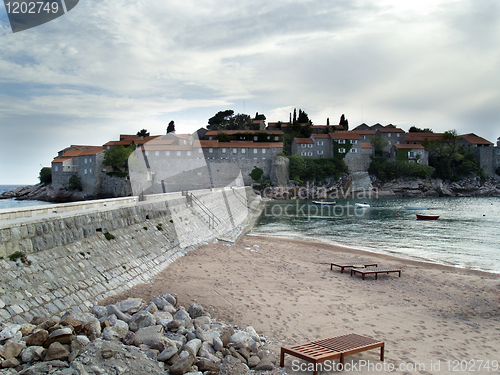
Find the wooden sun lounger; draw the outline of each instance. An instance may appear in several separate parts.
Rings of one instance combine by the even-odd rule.
[[[348,334],[346,335],[313,341],[308,343],[281,348],[280,366],[284,368],[284,361],[285,353],[297,357],[314,364],[314,375],[318,375],[318,364],[330,360],[339,358],[343,370],[346,356],[380,347],[380,360],[384,361],[384,342],[356,334]]]
[[[345,268],[351,268],[357,266],[362,266],[364,267],[373,266],[377,267],[377,263],[365,260],[358,260],[360,261],[354,260],[343,260],[345,261],[333,262],[331,264],[331,270],[333,270],[333,266],[340,267],[341,271],[341,273],[343,273]]]
[[[401,276],[401,269],[392,268],[386,267],[371,267],[369,268],[351,268],[351,276],[354,274],[358,273],[362,274],[362,279],[364,280],[365,275],[370,274],[375,274],[375,279],[377,279],[379,273],[387,273],[385,274],[394,273],[398,273],[400,278]]]

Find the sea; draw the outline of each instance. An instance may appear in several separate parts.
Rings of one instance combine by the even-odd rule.
[[[13,199],[0,199],[0,210],[5,209],[11,209],[27,207],[43,205],[51,204],[52,203],[40,201],[17,200]],[[0,185],[0,194],[7,191],[11,191],[24,185]]]
[[[311,200],[267,201],[264,211],[251,234],[284,238],[300,239],[326,243],[409,259],[500,274],[500,197],[437,197],[433,198],[381,198],[358,201],[354,199],[337,199],[335,206],[320,206],[313,204]],[[439,215],[438,220],[417,220],[416,213]],[[370,204],[370,208],[358,208],[354,206],[357,202]]]

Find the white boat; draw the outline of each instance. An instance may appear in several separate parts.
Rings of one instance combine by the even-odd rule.
[[[336,203],[335,201],[333,202],[316,201],[315,201],[311,202],[316,205],[335,205]]]
[[[365,202],[366,203],[355,203],[355,207],[364,208],[369,208],[370,206],[370,204],[369,204]]]

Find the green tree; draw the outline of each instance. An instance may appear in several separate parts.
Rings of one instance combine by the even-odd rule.
[[[307,113],[306,112],[299,109],[299,116],[298,114],[297,122],[302,124],[305,123],[309,123],[310,121],[310,120]]]
[[[131,146],[125,147],[122,145],[116,146],[110,149],[105,151],[103,163],[106,166],[110,166],[115,172],[122,171],[128,171],[128,159],[134,150],[135,149],[133,144],[129,145]]]
[[[417,132],[426,133],[433,133],[433,130],[429,128],[425,128],[423,129],[413,126],[411,126],[408,132],[411,133]]]
[[[259,129],[259,125],[255,125],[255,129],[250,129],[252,128],[251,119],[249,115],[245,114],[237,114],[233,116],[232,116],[228,119],[229,121],[227,128],[229,130],[257,130]]]
[[[41,184],[42,183],[45,185],[51,184],[52,180],[51,167],[44,167],[40,170],[39,175],[39,179]]]
[[[349,128],[348,124],[348,120],[345,118],[344,114],[342,114],[339,122],[339,125],[343,127],[344,130],[348,130]]]
[[[258,182],[262,177],[264,173],[264,172],[261,168],[255,167],[249,175],[255,182]]]
[[[229,118],[233,116],[235,111],[231,110],[226,110],[224,111],[220,111],[208,120],[208,124],[207,128],[210,130],[225,130],[227,127],[229,123]]]
[[[166,134],[173,132],[175,132],[175,124],[173,120],[169,122],[166,132],[168,133]]]
[[[73,175],[69,178],[68,183],[68,189],[71,190],[77,190],[82,191],[81,180],[78,176],[74,175]]]
[[[263,114],[259,114],[257,111],[254,119],[255,120],[266,120],[266,116]]]
[[[137,131],[137,136],[141,137],[145,137],[150,135],[149,131],[148,133],[146,129],[144,129],[140,130],[138,133]]]
[[[388,141],[387,141],[382,138],[378,136],[373,136],[371,137],[370,138],[370,143],[372,144],[374,151],[374,155],[377,156],[383,156],[383,151],[385,147],[389,144]]]

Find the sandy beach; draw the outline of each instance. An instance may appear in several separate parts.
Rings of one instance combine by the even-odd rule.
[[[499,275],[412,261],[320,243],[246,235],[235,246],[220,242],[201,246],[176,261],[158,275],[153,283],[137,287],[104,302],[111,303],[129,296],[141,297],[149,302],[155,295],[176,292],[182,305],[187,306],[194,301],[200,303],[216,318],[243,328],[251,324],[258,333],[268,338],[266,345],[275,355],[279,365],[279,347],[350,333],[365,335],[385,342],[385,367],[381,367],[378,349],[349,356],[345,362],[355,366],[349,372],[363,374],[377,373],[416,374],[498,373],[500,358],[500,316],[499,303],[500,279]],[[366,277],[364,282],[360,275],[350,276],[349,271],[342,273],[338,268],[330,269],[330,263],[340,259],[370,260],[384,266],[400,267],[402,271],[401,279],[395,274]],[[286,356],[284,372],[288,374],[312,374],[312,371],[301,371],[295,357]],[[328,374],[334,371],[324,371],[319,374]]]

